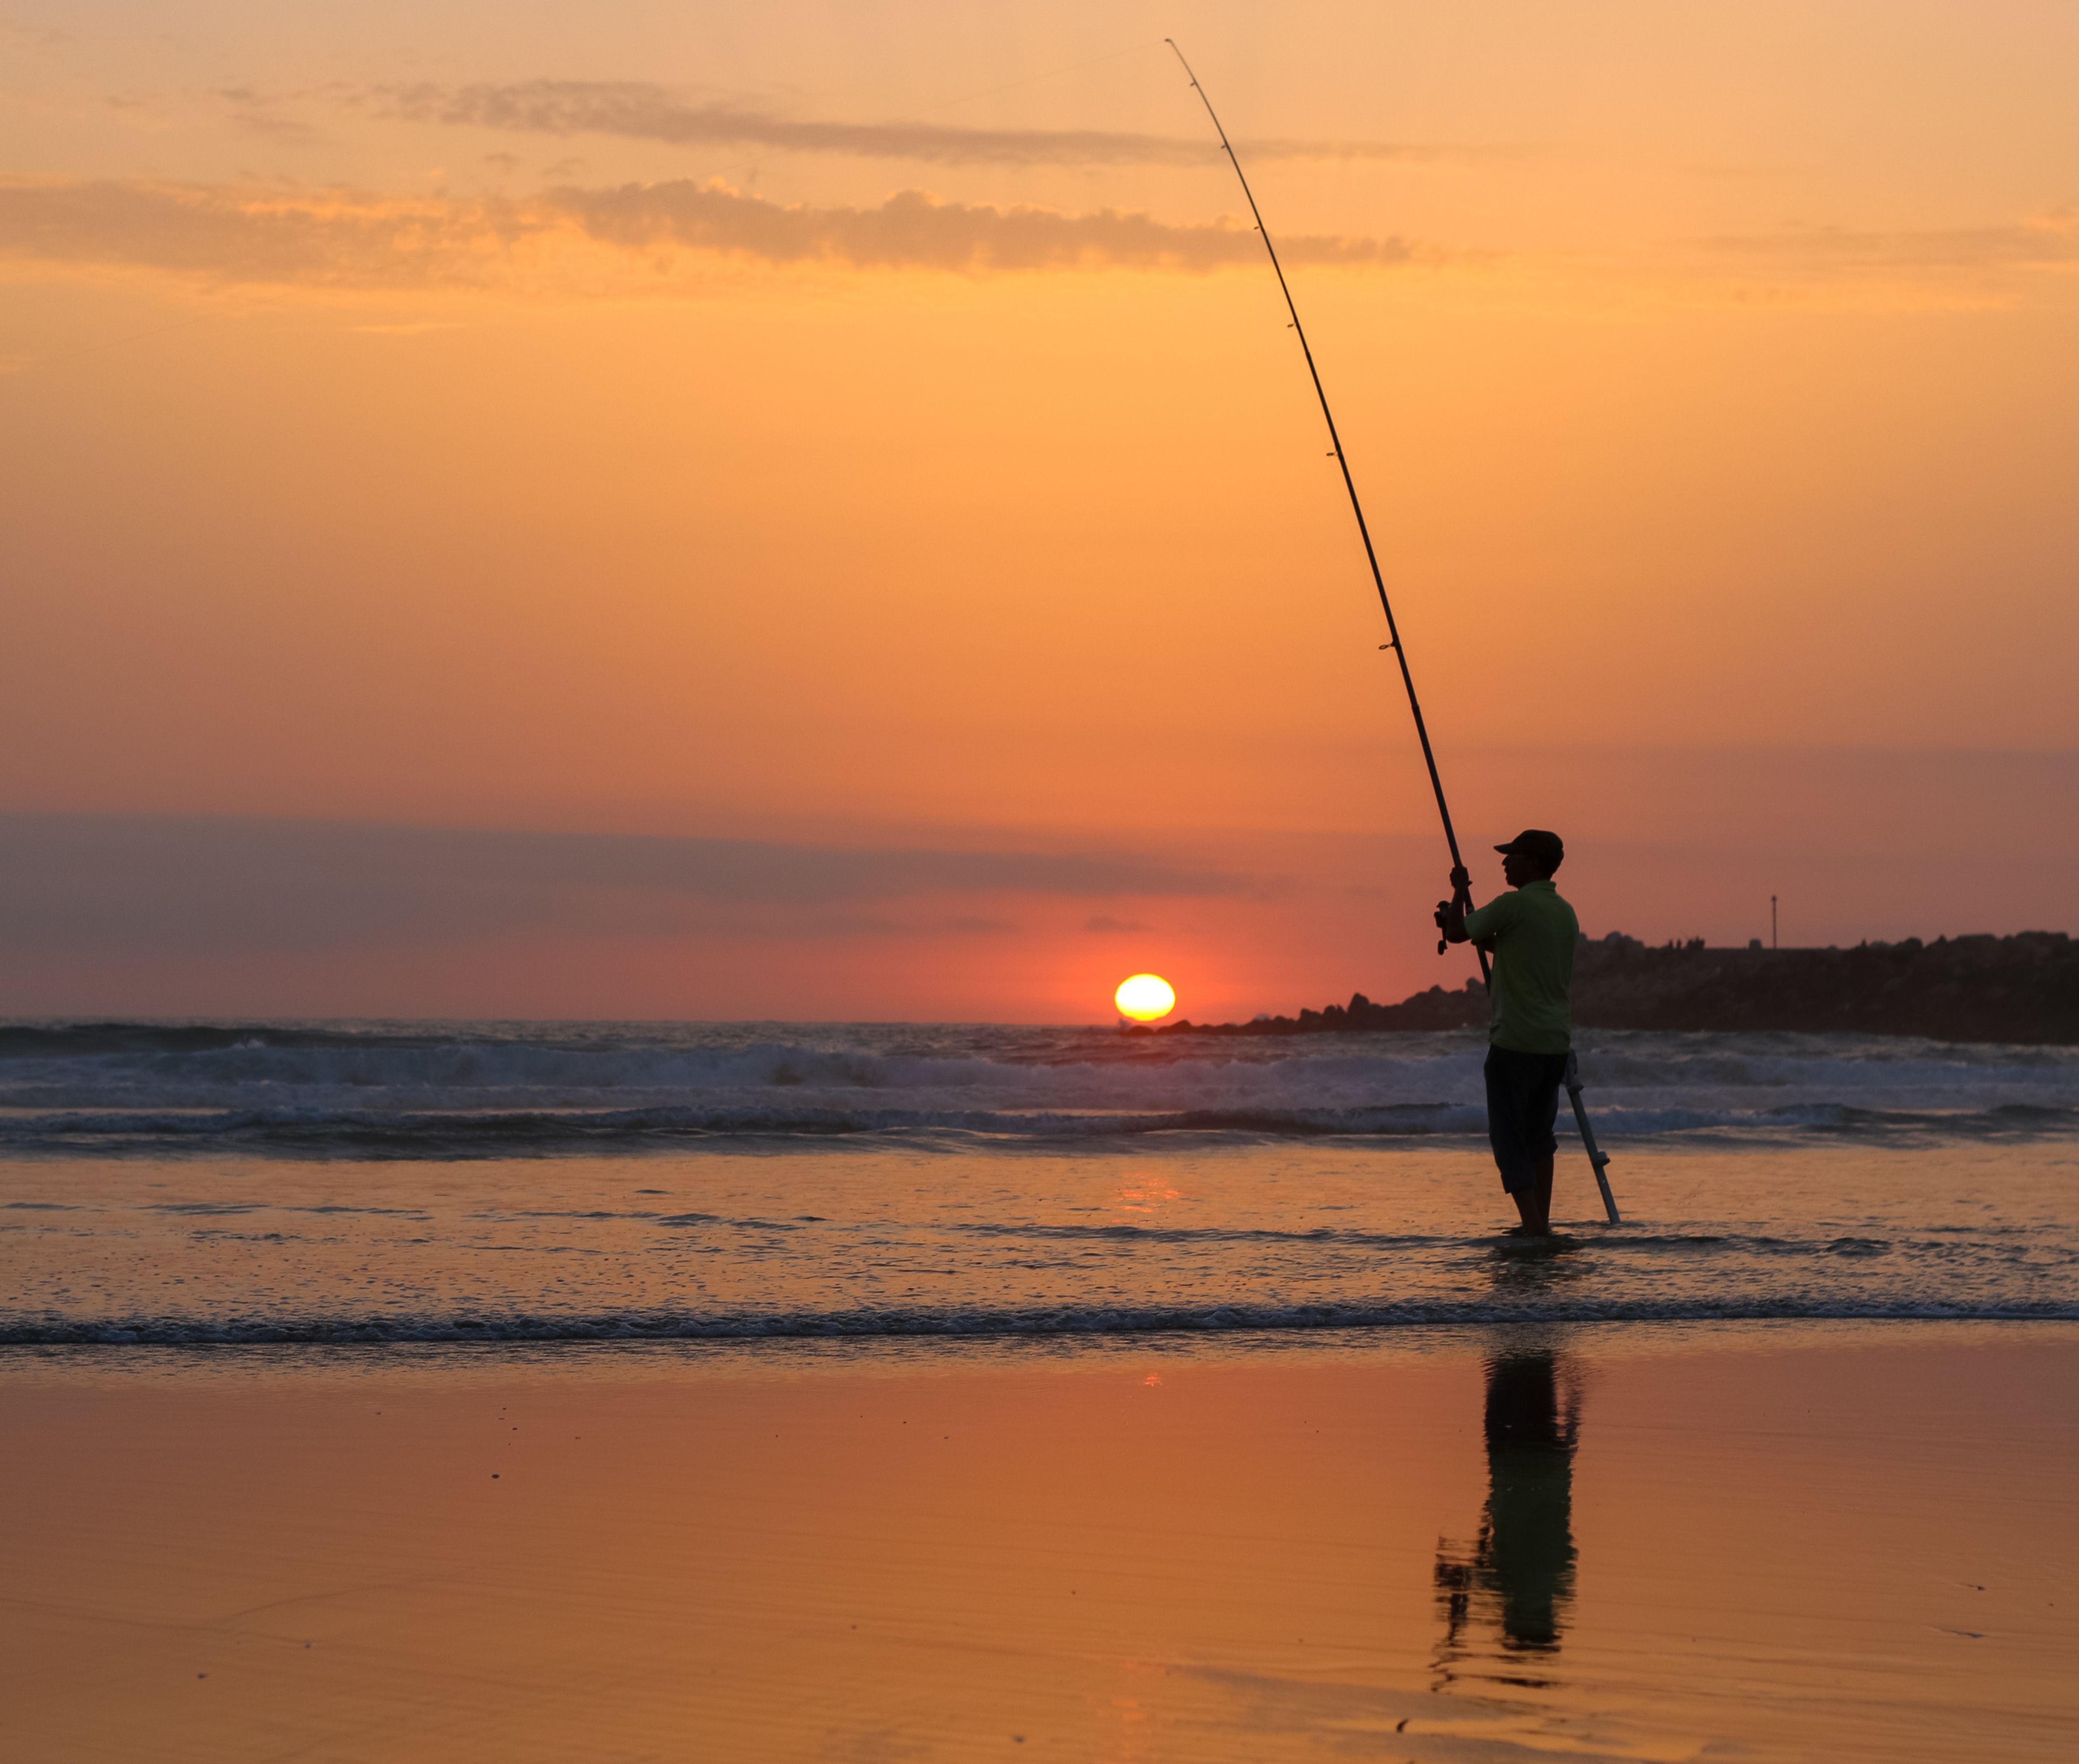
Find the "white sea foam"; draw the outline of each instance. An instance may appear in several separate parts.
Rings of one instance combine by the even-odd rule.
[[[1126,1037],[1100,1030],[850,1026],[784,1034],[737,1025],[14,1026],[0,1035],[0,1144],[193,1143],[208,1138],[371,1140],[554,1145],[688,1135],[944,1132],[1058,1138],[1168,1131],[1406,1136],[1481,1130],[1483,1045],[1473,1034],[1257,1038]],[[1583,1069],[1603,1132],[1615,1135],[1733,1131],[1989,1134],[2064,1131],[2079,1122],[2079,1052],[1846,1037],[1591,1034],[1583,1036]]]
[[[1501,1324],[1756,1321],[2079,1321],[2079,1302],[1960,1303],[1933,1300],[1818,1298],[1612,1299],[1546,1297],[1532,1300],[1280,1306],[1246,1302],[1168,1307],[1064,1306],[1030,1310],[965,1309],[698,1314],[396,1315],[215,1319],[181,1315],[0,1321],[0,1346],[212,1346],[509,1344],[826,1339],[1028,1337],[1292,1331]]]

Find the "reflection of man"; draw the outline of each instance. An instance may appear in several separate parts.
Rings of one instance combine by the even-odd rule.
[[[1447,1649],[1456,1644],[1476,1591],[1497,1601],[1504,1647],[1512,1651],[1552,1651],[1558,1646],[1562,1614],[1572,1594],[1575,1551],[1571,1532],[1571,1473],[1578,1417],[1573,1403],[1562,1404],[1558,1361],[1551,1352],[1541,1350],[1497,1357],[1487,1365],[1485,1421],[1490,1488],[1479,1537],[1470,1559],[1441,1549],[1435,1572],[1447,1611]]]
[[[1500,1358],[1488,1368],[1485,1427],[1491,1483],[1483,1578],[1500,1595],[1505,1644],[1529,1649],[1557,1647],[1559,1608],[1571,1592],[1575,1552],[1571,1534],[1571,1493],[1575,1416],[1561,1411],[1554,1355],[1543,1352]]]
[[[1492,955],[1490,1043],[1485,1075],[1491,1143],[1504,1185],[1517,1207],[1521,1222],[1510,1235],[1548,1235],[1556,1141],[1553,1129],[1571,1042],[1571,980],[1579,926],[1575,914],[1551,880],[1565,857],[1563,843],[1555,833],[1530,829],[1496,850],[1504,855],[1504,877],[1513,891],[1469,913],[1462,870],[1454,876],[1461,889],[1453,902],[1440,903],[1438,920],[1449,942],[1472,941]]]

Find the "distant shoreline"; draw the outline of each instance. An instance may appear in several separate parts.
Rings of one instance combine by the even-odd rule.
[[[1842,1032],[2039,1045],[2079,1045],[2079,947],[2066,933],[2030,931],[2005,937],[1981,935],[1820,949],[1712,948],[1700,940],[1650,947],[1619,932],[1578,945],[1574,991],[1575,1022],[1581,1027],[1715,1032]],[[1437,1030],[1483,1025],[1487,1020],[1487,996],[1476,979],[1455,992],[1436,985],[1394,1005],[1375,1004],[1360,992],[1345,1004],[1242,1023],[1195,1024],[1187,1020],[1127,1032],[1152,1035],[1278,1035],[1377,1030]]]

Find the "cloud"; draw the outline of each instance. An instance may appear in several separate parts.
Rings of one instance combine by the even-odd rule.
[[[793,153],[913,161],[944,165],[1211,165],[1222,157],[1216,143],[1207,138],[1091,131],[986,129],[914,122],[864,123],[795,120],[740,105],[721,102],[690,103],[667,87],[646,82],[537,80],[504,85],[476,84],[452,88],[425,84],[380,88],[370,95],[374,102],[399,119],[560,136],[589,133],[684,145],[768,148]],[[1370,141],[1270,139],[1238,144],[1244,159],[1367,160],[1408,161],[1463,161],[1504,157],[1516,150]]]
[[[235,123],[249,132],[276,141],[299,142],[315,138],[316,132],[306,123],[278,115],[274,98],[249,87],[220,88],[215,95],[230,107]]]
[[[19,952],[287,952],[479,942],[525,935],[994,935],[1014,928],[998,914],[974,910],[975,897],[1038,897],[1069,900],[1256,897],[1262,887],[1238,872],[1161,863],[1131,853],[841,847],[734,839],[399,827],[368,824],[174,817],[1,814],[0,947]]]
[[[922,267],[958,270],[1121,266],[1203,270],[1261,259],[1260,240],[1236,222],[1169,225],[1144,214],[1109,209],[1075,215],[1025,205],[1007,207],[943,202],[922,191],[901,191],[872,209],[780,205],[717,185],[680,180],[602,190],[564,189],[550,192],[545,201],[578,220],[592,237],[636,250],[667,243],[698,249],[740,251],[776,264],[830,260],[855,266]],[[1289,262],[1376,265],[1406,261],[1412,253],[1402,240],[1301,236],[1280,247]]]
[[[1083,928],[1087,934],[1103,935],[1148,934],[1153,928],[1138,921],[1123,921],[1108,915],[1096,915],[1089,919]]]
[[[98,180],[0,182],[0,253],[15,258],[72,265],[144,267],[223,282],[402,287],[489,280],[517,244],[549,224],[496,200],[399,199],[324,192]]]
[[[1699,241],[1704,249],[1717,255],[1764,259],[1822,272],[1975,270],[2061,267],[2079,263],[2079,210],[2064,208],[2010,224],[1943,229],[1879,231],[1838,228],[1799,228],[1768,234],[1720,236]]]
[[[138,182],[0,180],[0,255],[53,264],[143,267],[225,283],[410,289],[577,280],[596,286],[602,252],[623,280],[667,285],[684,270],[671,253],[719,253],[772,264],[979,272],[1108,267],[1203,271],[1258,260],[1257,236],[1231,221],[1174,224],[1118,209],[1073,215],[1035,207],[947,203],[920,190],[901,191],[876,207],[791,206],[692,179],[602,188],[563,187],[523,202],[504,198],[404,198],[294,188],[179,185]],[[1288,262],[1369,266],[1405,263],[1414,253],[1399,240],[1296,236],[1280,245]]]

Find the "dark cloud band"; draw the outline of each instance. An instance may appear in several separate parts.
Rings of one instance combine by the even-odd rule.
[[[840,935],[1001,932],[1004,920],[959,909],[960,902],[1023,897],[1081,902],[1244,897],[1263,892],[1251,879],[1228,871],[1165,864],[1127,852],[851,848],[737,839],[482,830],[206,817],[1,815],[0,948],[41,952],[299,951],[481,941],[544,931],[597,935]]]
[[[943,202],[922,191],[901,191],[872,208],[782,204],[709,183],[682,180],[603,189],[562,188],[525,201],[496,198],[395,199],[346,193],[101,181],[0,182],[0,255],[48,262],[143,266],[226,282],[387,288],[495,286],[518,280],[560,240],[604,247],[624,254],[629,276],[669,281],[674,267],[655,261],[659,247],[730,254],[766,263],[977,272],[1106,267],[1199,271],[1259,261],[1261,249],[1254,233],[1228,221],[1176,224],[1115,209],[1073,215],[1035,207]],[[1288,262],[1378,267],[1408,261],[1412,251],[1399,240],[1299,236],[1280,243]]]
[[[792,207],[768,203],[713,185],[683,180],[604,190],[558,190],[546,202],[575,218],[592,237],[634,249],[668,242],[688,248],[741,251],[777,264],[829,260],[860,267],[925,267],[951,270],[1105,267],[1203,270],[1262,261],[1261,245],[1253,231],[1228,224],[1169,224],[1144,214],[1109,210],[1074,215],[1024,205],[1009,207],[941,202],[920,191],[901,191],[875,208]],[[1412,253],[1399,240],[1297,237],[1280,246],[1290,262],[1374,265],[1404,261]]]
[[[860,123],[793,119],[737,104],[688,102],[664,86],[642,82],[542,81],[444,87],[425,84],[383,89],[374,98],[391,115],[407,120],[559,136],[594,134],[689,146],[710,146],[908,161],[944,165],[1212,165],[1221,158],[1216,145],[1202,139],[1113,132],[985,129],[912,122]],[[1241,142],[1239,149],[1250,158],[1424,161],[1466,161],[1505,156],[1513,150],[1372,141],[1270,139]]]

